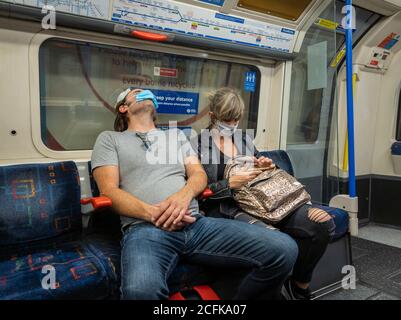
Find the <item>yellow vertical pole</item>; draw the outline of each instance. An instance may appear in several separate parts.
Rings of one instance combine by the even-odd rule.
[[[343,171],[348,171],[348,138],[347,140],[348,132],[348,128],[347,126],[346,130],[344,147],[343,160],[343,166],[342,164]],[[357,79],[357,75],[355,72],[353,75],[353,94],[355,97],[355,91]]]

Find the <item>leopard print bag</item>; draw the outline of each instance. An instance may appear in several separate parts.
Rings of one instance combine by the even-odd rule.
[[[249,214],[269,224],[276,224],[303,205],[310,202],[311,198],[301,183],[285,171],[276,167],[275,169],[265,170],[254,179],[239,189],[234,191],[234,198],[240,208]],[[242,156],[238,156],[228,162],[225,169],[224,176],[227,180],[232,176],[244,171],[259,169],[254,167],[252,157]]]

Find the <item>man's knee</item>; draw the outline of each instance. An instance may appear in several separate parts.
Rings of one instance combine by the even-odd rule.
[[[298,256],[298,247],[295,241],[289,236],[285,234],[278,231],[273,231],[275,237],[275,241],[270,241],[267,245],[268,251],[273,254],[271,255],[268,263],[275,265],[280,273],[285,274],[289,274],[291,271],[295,263]]]
[[[283,269],[288,273],[292,272],[293,266],[294,266],[298,256],[298,246],[296,242],[290,236],[286,235],[282,242],[281,249],[283,253],[281,260],[283,265]]]
[[[122,285],[121,292],[121,298],[125,300],[164,300],[168,298],[168,290],[159,284],[154,283],[146,286],[139,287],[134,285]]]

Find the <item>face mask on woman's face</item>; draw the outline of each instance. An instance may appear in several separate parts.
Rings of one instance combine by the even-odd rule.
[[[237,128],[238,128],[238,122],[236,125],[232,126],[220,121],[216,121],[216,127],[219,132],[222,136],[232,136]]]

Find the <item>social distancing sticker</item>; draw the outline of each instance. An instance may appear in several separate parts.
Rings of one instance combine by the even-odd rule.
[[[156,97],[159,106],[157,112],[160,114],[179,114],[194,115],[198,114],[199,94],[192,92],[173,91],[163,90],[156,90],[154,89],[152,90]]]
[[[320,18],[315,21],[315,25],[318,25],[327,29],[334,30],[336,30],[339,25],[340,24],[333,21],[325,19]]]
[[[332,61],[330,66],[333,68],[336,68],[343,59],[344,58],[346,53],[346,49],[344,47],[337,55],[333,61]]]

